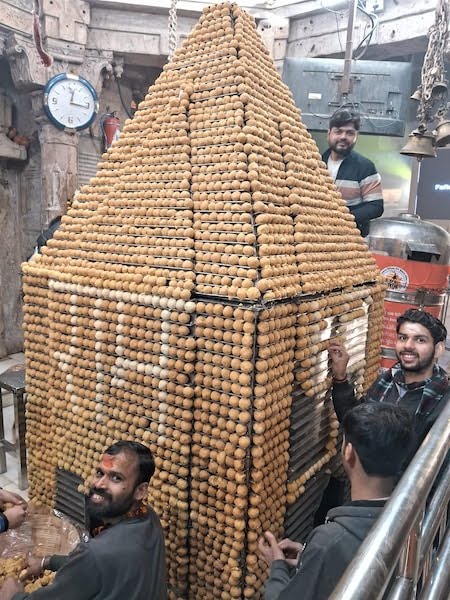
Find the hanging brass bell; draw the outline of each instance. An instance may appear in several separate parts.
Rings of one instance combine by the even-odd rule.
[[[450,120],[442,120],[438,122],[438,123],[434,132],[433,133],[435,137],[435,144],[437,147],[441,147],[445,146],[450,143]]]
[[[415,90],[415,91],[410,97],[410,99],[417,101],[420,101],[422,97],[421,87],[420,89],[420,87]]]
[[[438,96],[442,95],[446,93],[448,88],[446,79],[443,76],[442,78],[434,83],[432,87],[432,95],[434,96]]]
[[[413,156],[420,160],[421,158],[436,157],[437,155],[433,145],[434,139],[433,135],[425,133],[421,133],[417,130],[415,130],[408,136],[408,140],[406,144],[400,152],[402,155]]]

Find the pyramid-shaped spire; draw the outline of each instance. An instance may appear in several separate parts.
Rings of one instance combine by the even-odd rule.
[[[288,88],[283,84],[255,28],[254,21],[236,6],[220,5],[207,10],[197,26],[148,93],[132,121],[127,122],[119,140],[106,153],[95,178],[78,195],[71,212],[48,250],[50,268],[64,271],[67,278],[75,274],[85,283],[121,289],[127,280],[137,291],[188,299],[191,293],[252,301],[291,297],[302,292],[323,291],[373,280],[378,276],[374,261],[366,247],[344,202],[334,187],[313,140],[301,122]],[[67,248],[69,230],[73,238]]]

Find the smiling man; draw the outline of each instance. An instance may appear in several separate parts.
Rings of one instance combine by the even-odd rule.
[[[413,419],[416,441],[414,451],[418,448],[447,401],[449,385],[446,372],[437,365],[437,361],[444,351],[447,332],[441,321],[428,312],[415,309],[409,309],[397,319],[397,336],[395,351],[398,363],[380,375],[368,391],[362,401],[372,400],[379,402],[388,402],[403,406]],[[333,380],[332,396],[336,413],[340,422],[347,412],[360,401],[356,399],[353,387],[348,381],[346,372],[349,356],[342,344],[334,342],[329,347]]]
[[[360,125],[360,115],[346,109],[341,109],[332,114],[329,125],[328,138],[329,149],[323,154],[322,159],[326,163],[334,182],[354,217],[362,236],[366,237],[369,233],[370,220],[383,215],[383,200],[380,176],[377,171],[373,162],[353,150],[357,142]]]
[[[87,500],[87,510],[92,526],[92,539],[87,543],[82,543],[68,556],[54,556],[39,558],[30,557],[26,577],[36,577],[46,568],[57,572],[54,583],[29,594],[23,593],[22,584],[9,578],[0,590],[0,600],[167,600],[165,559],[163,534],[157,514],[147,505],[148,484],[155,470],[154,459],[149,449],[137,442],[121,441],[106,450],[92,480]]]

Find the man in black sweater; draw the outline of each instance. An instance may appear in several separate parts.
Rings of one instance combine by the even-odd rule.
[[[278,543],[270,532],[266,532],[259,542],[259,553],[270,566],[270,575],[265,588],[265,600],[327,600],[345,570],[381,512],[387,499],[391,493],[413,435],[410,417],[404,409],[391,405],[370,402],[355,407],[345,415],[342,425],[344,437],[342,449],[342,461],[351,485],[351,503],[331,510],[328,514],[326,523],[314,529],[305,545],[286,539]]]
[[[121,441],[106,450],[90,486],[87,507],[91,521],[99,524],[92,532],[92,539],[87,543],[82,543],[68,556],[53,556],[42,559],[30,558],[27,576],[39,576],[45,568],[57,571],[54,582],[28,595],[22,591],[22,585],[12,579],[7,579],[0,592],[0,600],[167,600],[165,558],[163,534],[159,519],[153,510],[147,506],[148,483],[155,470],[154,459],[149,449],[136,442]]]
[[[382,216],[384,207],[381,183],[381,179],[372,161],[353,150],[357,141],[360,125],[360,116],[352,111],[345,109],[339,109],[332,116],[329,124],[328,137],[329,149],[323,154],[322,159],[327,166],[331,176],[354,218],[362,236],[365,237],[369,234],[370,220]]]
[[[444,351],[447,332],[441,321],[426,311],[409,309],[397,319],[397,338],[395,348],[398,363],[378,377],[361,401],[387,402],[403,406],[411,415],[416,436],[416,443],[412,450],[412,454],[418,448],[447,401],[449,386],[446,372],[437,365],[437,361]],[[332,342],[329,347],[333,380],[332,395],[335,411],[339,421],[343,419],[347,411],[359,403],[352,384],[348,381],[346,372],[349,356],[342,343]]]

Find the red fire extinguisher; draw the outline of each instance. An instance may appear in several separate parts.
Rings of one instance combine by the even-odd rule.
[[[102,137],[104,149],[107,149],[113,142],[119,138],[120,132],[119,126],[120,124],[120,119],[117,117],[115,112],[110,113],[103,114],[100,120],[100,128],[102,133]]]

